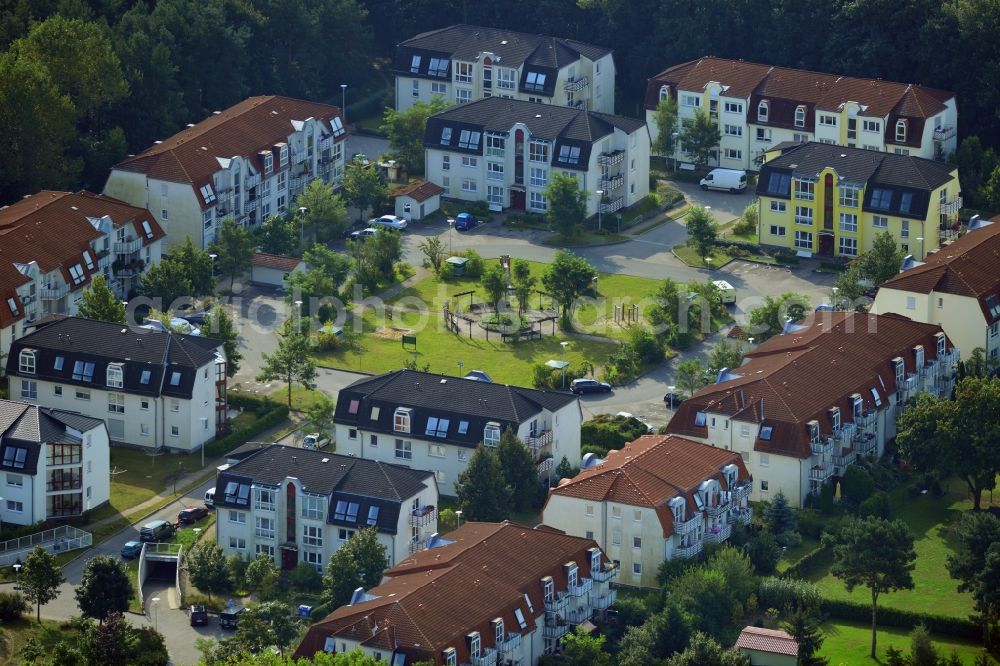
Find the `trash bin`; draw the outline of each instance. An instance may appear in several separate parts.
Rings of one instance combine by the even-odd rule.
[[[298,605],[298,615],[303,618],[307,619],[310,618],[312,610],[312,606],[306,605]]]

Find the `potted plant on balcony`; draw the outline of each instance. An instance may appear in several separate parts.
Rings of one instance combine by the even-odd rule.
[[[125,263],[123,259],[119,258],[112,261],[112,268],[113,272],[117,273],[121,272],[124,267],[125,267]]]

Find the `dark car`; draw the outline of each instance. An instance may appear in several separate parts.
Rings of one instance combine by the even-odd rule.
[[[198,312],[196,313],[182,315],[181,318],[193,325],[200,326],[205,324],[208,312]]]
[[[675,409],[684,401],[684,397],[680,394],[676,392],[668,392],[663,399],[667,409]]]
[[[366,228],[351,232],[349,237],[353,240],[365,240],[368,238],[376,236],[378,234],[378,230],[371,227]]]
[[[208,507],[200,506],[184,508],[178,515],[178,521],[185,524],[192,524],[206,517],[209,513]]]
[[[458,231],[467,231],[476,226],[477,222],[476,218],[470,214],[463,212],[456,217],[454,228]]]
[[[572,381],[570,389],[572,393],[576,394],[593,393],[609,393],[612,389],[610,384],[604,382],[600,382],[594,379],[577,379]]]
[[[223,611],[219,613],[219,626],[224,629],[235,630],[238,625],[239,619],[246,609],[238,605],[228,607]]]
[[[143,542],[131,540],[126,542],[123,546],[120,552],[122,558],[131,559],[138,557],[142,550]]]
[[[190,608],[190,625],[192,626],[207,625],[209,620],[206,608],[202,605],[192,605]]]

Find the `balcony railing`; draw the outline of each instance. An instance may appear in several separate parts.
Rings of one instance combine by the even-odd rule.
[[[740,483],[732,488],[732,501],[736,503],[748,497],[752,491],[752,481],[747,480]]]
[[[422,528],[428,526],[436,520],[436,508],[432,505],[414,509],[410,512],[409,523],[411,527]]]
[[[865,455],[875,450],[877,442],[874,434],[866,432],[864,438],[855,440],[854,447],[859,454]]]
[[[876,411],[872,410],[855,417],[854,421],[857,426],[859,431],[863,429],[868,429],[874,426],[876,421],[877,413]],[[856,431],[855,435],[856,437],[861,433]]]
[[[753,508],[748,506],[743,508],[733,510],[728,514],[729,522],[739,522],[744,525],[748,524],[752,521],[753,513]]]
[[[575,92],[586,88],[589,84],[589,77],[578,77],[574,79],[567,80],[563,87],[566,92]]]
[[[701,512],[697,512],[687,520],[680,522],[674,521],[674,533],[680,535],[685,535],[695,530],[703,521],[703,515]]]
[[[732,529],[731,525],[727,522],[718,524],[708,529],[705,534],[704,540],[709,543],[721,543],[730,537]]]
[[[828,463],[812,466],[810,473],[810,479],[816,481],[823,482],[830,478],[833,474],[833,466]]]
[[[939,213],[949,215],[956,215],[963,206],[963,199],[961,196],[957,196],[949,200],[939,204]]]
[[[417,538],[411,540],[409,544],[409,553],[412,554],[426,549],[427,540],[423,539]]]
[[[552,444],[553,440],[553,432],[549,429],[528,437],[524,441],[526,446],[530,449],[533,454],[537,456],[542,448]]]
[[[721,502],[714,506],[706,507],[705,512],[709,518],[716,518],[724,514],[730,507],[730,502]]]
[[[61,285],[51,285],[42,287],[39,291],[40,298],[43,300],[57,300],[68,294],[68,287],[65,283]]]
[[[674,550],[675,557],[684,558],[689,558],[694,557],[701,553],[703,549],[703,544],[700,540],[692,543],[686,546],[679,546]]]
[[[115,242],[112,247],[113,252],[116,254],[130,254],[139,251],[142,247],[142,239],[138,238],[134,238],[123,242]]]
[[[598,164],[601,166],[613,166],[623,162],[625,154],[625,150],[616,150],[608,153],[603,153],[598,156]]]
[[[495,666],[497,662],[497,651],[493,648],[480,648],[480,655],[471,657],[471,662],[472,666]]]
[[[260,538],[275,539],[275,529],[267,529],[255,528],[255,537]]]
[[[505,654],[517,650],[521,644],[521,634],[517,633],[512,634],[506,634],[505,638],[497,647],[498,653]]]
[[[82,478],[78,478],[59,481],[50,481],[46,483],[46,488],[47,492],[60,492],[72,490],[78,490],[82,488]]]
[[[568,591],[569,596],[579,598],[590,592],[593,586],[593,580],[589,578],[580,578],[578,584],[569,586]]]
[[[810,444],[812,454],[820,456],[828,455],[832,453],[833,445],[832,439],[821,436],[812,440]]]
[[[613,191],[623,186],[624,178],[622,174],[617,174],[617,175],[606,177],[602,177],[598,182],[598,189],[601,189],[605,193]]]
[[[602,202],[600,205],[600,213],[611,213],[619,211],[624,207],[625,201],[625,197],[619,197],[607,202]]]
[[[605,610],[615,603],[617,594],[615,590],[609,590],[608,592],[602,595],[591,595],[589,603],[590,607],[595,611],[601,611]]]
[[[833,456],[833,464],[839,473],[843,473],[844,468],[856,461],[857,456],[857,452],[853,450]]]
[[[599,583],[607,582],[618,575],[619,567],[613,564],[609,564],[597,571],[592,571],[591,574],[592,580]]]
[[[569,631],[569,624],[556,624],[552,625],[546,624],[543,628],[543,637],[547,639],[557,640],[566,635]]]
[[[956,129],[953,125],[934,129],[933,136],[933,141],[945,141],[955,136],[956,134]]]
[[[917,380],[918,378],[916,373],[909,373],[905,379],[903,389],[908,392],[914,391],[917,387]]]
[[[558,596],[551,600],[546,600],[544,603],[544,610],[548,613],[555,613],[563,611],[567,608],[569,601],[569,596],[565,594],[561,596]]]
[[[260,182],[260,178],[259,174],[247,174],[244,179],[244,188],[249,189],[256,187]]]

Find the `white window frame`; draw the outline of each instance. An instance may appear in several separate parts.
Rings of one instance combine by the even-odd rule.
[[[532,191],[529,194],[529,199],[528,206],[530,210],[537,212],[547,212],[547,200],[542,192]]]
[[[857,233],[858,229],[858,215],[853,213],[847,213],[841,212],[839,215],[839,228],[841,232],[850,233]]]
[[[123,373],[123,365],[119,363],[109,363],[106,372],[106,383],[109,388],[123,388],[124,384]]]
[[[839,253],[843,256],[857,257],[858,253],[858,242],[857,238],[841,237],[839,239]]]
[[[724,124],[724,133],[726,136],[741,137],[743,136],[743,127],[739,125]]]
[[[530,167],[529,176],[531,185],[537,187],[545,187],[548,182],[548,169],[541,167]]]
[[[907,139],[907,134],[908,124],[905,119],[900,119],[896,122],[895,129],[895,141],[898,143],[905,142]]]
[[[455,82],[471,83],[473,79],[473,64],[468,62],[455,61]]]
[[[768,122],[769,116],[769,104],[768,100],[761,100],[758,105],[757,116],[758,122]]]
[[[813,235],[811,231],[800,230],[796,230],[794,242],[797,249],[809,251],[813,251]]]
[[[794,114],[794,126],[798,128],[804,128],[806,125],[806,120],[807,110],[804,105],[800,105],[796,107]]]
[[[113,392],[108,392],[108,412],[116,414],[125,414],[125,396],[123,393]]]
[[[27,374],[36,374],[36,358],[34,350],[22,350],[19,355],[19,372]]]
[[[872,219],[873,221],[873,228],[880,229],[888,229],[888,217],[881,215],[873,215]]]
[[[780,200],[770,200],[770,211],[775,212],[783,213],[787,212],[787,202]]]
[[[402,460],[412,460],[412,443],[408,440],[404,440],[396,437],[395,444],[395,458]]]

